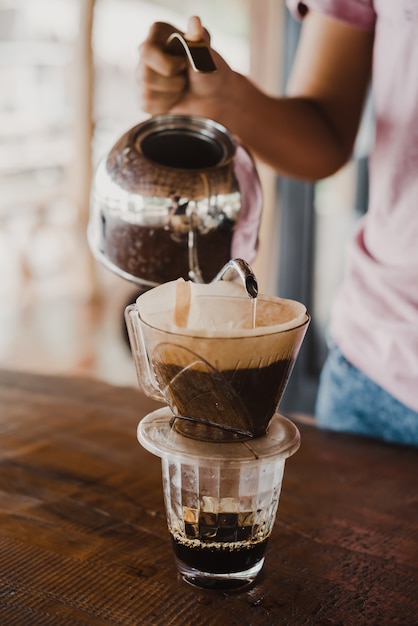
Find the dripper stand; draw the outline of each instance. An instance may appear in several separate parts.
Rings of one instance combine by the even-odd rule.
[[[300,435],[296,425],[278,413],[272,418],[267,433],[260,437],[228,442],[201,441],[184,435],[175,426],[174,422],[184,418],[174,418],[170,409],[166,407],[146,415],[139,423],[137,433],[140,444],[151,453],[161,458],[164,495],[168,527],[178,570],[184,580],[198,587],[210,589],[240,589],[251,585],[263,567],[265,550],[275,520],[281,489],[285,460],[299,449]]]

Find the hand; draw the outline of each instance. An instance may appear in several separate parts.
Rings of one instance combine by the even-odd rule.
[[[190,67],[185,55],[180,56],[169,54],[165,48],[166,42],[169,35],[177,30],[171,25],[164,23],[155,23],[151,28],[148,36],[140,48],[140,56],[136,76],[139,89],[139,96],[141,109],[153,115],[164,113],[174,113],[196,115],[200,115],[221,121],[223,105],[226,97],[225,93],[227,86],[231,84],[234,73],[216,51],[210,50],[218,70],[212,74],[202,74],[194,72]],[[203,27],[198,17],[190,17],[185,37],[190,40],[197,41],[203,39],[210,45],[210,35]]]

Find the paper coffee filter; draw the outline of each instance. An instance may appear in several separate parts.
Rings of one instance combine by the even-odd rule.
[[[247,293],[243,285],[237,282],[219,280],[208,284],[199,284],[179,279],[161,285],[139,296],[136,305],[142,320],[150,326],[164,331],[178,334],[208,337],[226,337],[224,338],[255,336],[280,332],[302,325],[306,320],[306,307],[297,301],[267,296],[259,296],[255,302]],[[253,319],[254,307],[256,307],[255,327],[253,327]]]

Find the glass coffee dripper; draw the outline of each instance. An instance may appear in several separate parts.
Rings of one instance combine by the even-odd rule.
[[[242,285],[227,281],[217,281],[203,286],[180,280],[166,283],[142,295],[126,311],[126,321],[140,385],[147,395],[168,405],[176,418],[176,429],[195,438],[224,441],[264,435],[281,399],[309,322],[305,306],[295,301],[263,296],[251,299]]]
[[[246,285],[222,279],[203,286],[178,279],[160,286],[140,296],[135,303],[126,309],[126,321],[140,385],[146,394],[169,405],[143,418],[138,427],[138,439],[145,448],[162,458],[163,482],[168,525],[178,568],[185,580],[201,587],[220,588],[236,588],[250,584],[262,568],[266,544],[272,530],[278,504],[285,460],[299,448],[299,432],[293,423],[276,413],[310,320],[304,305],[295,301],[266,296],[250,297]]]

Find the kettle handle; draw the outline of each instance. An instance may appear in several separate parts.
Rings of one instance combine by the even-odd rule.
[[[148,356],[139,320],[138,310],[134,304],[127,306],[124,313],[125,317],[131,349],[139,384],[145,394],[153,399],[161,402],[165,401],[157,386],[153,384],[154,378]]]
[[[170,35],[166,41],[166,48],[167,52],[178,55],[179,54],[185,53],[192,68],[195,72],[208,73],[214,73],[217,69],[214,62],[209,48],[205,41],[201,40],[197,41],[191,41],[187,39],[179,32],[175,32]]]

